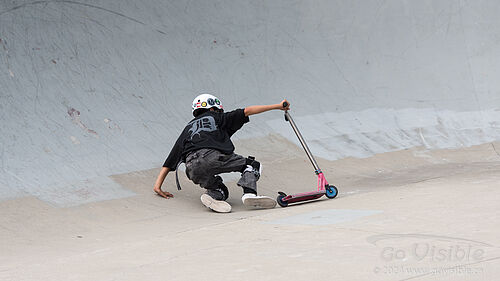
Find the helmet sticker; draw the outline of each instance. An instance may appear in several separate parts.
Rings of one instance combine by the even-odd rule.
[[[211,98],[210,97],[207,101],[209,105],[213,106],[215,103],[213,99]]]
[[[215,99],[215,103],[218,105],[220,105],[220,101],[217,99]]]
[[[203,107],[206,107],[207,105],[207,103],[205,101],[201,103],[202,108]]]

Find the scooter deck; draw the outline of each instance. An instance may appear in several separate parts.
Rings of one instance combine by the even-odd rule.
[[[284,202],[291,203],[299,202],[304,201],[317,199],[321,197],[326,194],[326,191],[322,190],[323,191],[316,191],[301,193],[296,194],[288,195],[282,199]]]

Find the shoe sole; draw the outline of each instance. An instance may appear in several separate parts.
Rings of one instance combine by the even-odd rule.
[[[246,207],[260,209],[270,209],[275,207],[277,203],[276,200],[273,199],[269,197],[264,197],[262,198],[246,198],[243,203]]]
[[[214,211],[214,212],[223,213],[227,213],[231,212],[231,205],[228,203],[224,201],[215,200],[210,196],[206,194],[202,194],[201,197],[201,202],[208,208]]]

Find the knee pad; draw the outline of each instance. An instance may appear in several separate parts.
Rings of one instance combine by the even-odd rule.
[[[254,156],[248,156],[246,159],[246,163],[247,167],[249,165],[255,170],[260,172],[260,168],[261,168],[260,162],[256,161]]]
[[[256,177],[258,179],[259,179],[262,171],[262,166],[259,162],[254,159],[256,158],[252,156],[248,156],[250,157],[246,158],[246,168],[245,166],[242,170],[242,173],[249,172],[253,173]]]

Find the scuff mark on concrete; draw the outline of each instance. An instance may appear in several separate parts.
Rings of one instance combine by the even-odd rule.
[[[21,4],[0,12],[0,16],[4,14],[8,13],[24,8],[28,6],[39,5],[46,5],[52,3],[61,3],[66,4],[77,5],[86,7],[99,10],[104,11],[129,20],[145,26],[149,26],[147,24],[139,20],[116,11],[95,5],[90,4],[76,1],[60,0],[42,0],[40,1],[33,1],[35,2]],[[152,28],[157,32],[164,35],[168,35],[165,32],[157,28]]]
[[[0,44],[5,53],[5,58],[8,71],[10,76],[13,77],[14,77],[14,74],[11,68],[9,60],[9,53],[6,44],[6,42],[0,38]]]
[[[83,129],[88,133],[96,137],[98,137],[98,136],[97,132],[91,129],[89,129],[85,124],[84,125],[80,119],[80,111],[77,110],[73,108],[69,108],[67,114],[71,117],[73,122]]]
[[[107,124],[108,129],[115,130],[119,130],[122,134],[123,132],[123,131],[119,125],[114,121],[110,119],[106,118],[102,121]]]
[[[78,145],[80,144],[80,141],[74,136],[70,136],[70,138],[73,144]]]

